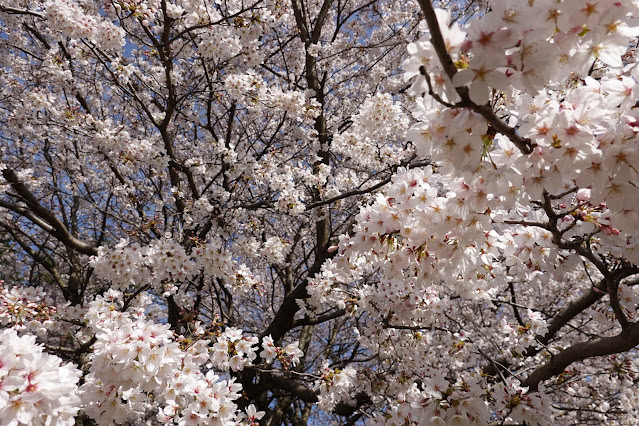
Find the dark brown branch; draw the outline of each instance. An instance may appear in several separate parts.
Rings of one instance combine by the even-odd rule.
[[[306,23],[303,16],[297,0],[292,0],[291,3],[292,5],[297,26],[300,32],[300,36],[302,40],[305,44],[309,41],[309,35]]]
[[[623,311],[623,309],[620,304],[618,293],[619,280],[614,279],[610,276],[606,278],[607,289],[610,301],[610,305],[614,313],[617,320],[623,329],[626,329],[630,324],[629,320]]]
[[[21,206],[0,200],[0,206],[8,209],[26,218],[49,234],[54,231],[53,227],[37,216],[30,210]],[[20,197],[15,193],[16,198]],[[8,194],[13,196],[14,194]]]
[[[598,283],[596,287],[591,287],[589,291],[577,299],[573,301],[563,310],[553,318],[548,326],[548,332],[543,336],[536,336],[538,341],[545,345],[549,343],[559,330],[578,315],[586,309],[602,298],[605,293],[605,280],[603,280]]]
[[[324,0],[316,21],[315,26],[311,35],[311,43],[318,43],[321,33],[322,28],[328,12],[330,6],[333,0]]]
[[[65,295],[66,297],[68,290],[68,286],[64,281],[56,266],[51,258],[42,253],[42,248],[37,252],[25,241],[18,235],[18,228],[0,219],[0,226],[4,228],[30,257],[36,262],[44,267],[50,274]]]
[[[389,176],[381,181],[367,188],[349,191],[339,195],[307,205],[306,208],[311,209],[334,203],[334,202],[354,196],[370,193],[382,187],[390,182],[393,174],[398,169],[396,168],[406,166],[409,164],[402,163],[402,164],[391,167],[391,172]],[[412,168],[423,167],[432,163],[428,160],[414,163],[408,165]]]
[[[97,255],[97,248],[78,239],[70,233],[63,223],[56,217],[54,213],[40,204],[25,184],[21,182],[13,170],[7,168],[1,171],[4,177],[32,212],[52,227],[50,234],[56,238],[66,246],[78,252],[89,255]]]
[[[46,40],[42,34],[34,28],[30,26],[26,23],[23,23],[23,27],[33,36],[48,50],[50,49],[50,45],[48,41]]]
[[[630,350],[639,344],[639,323],[630,323],[630,325],[619,334],[615,336],[602,338],[589,342],[575,344],[553,356],[548,362],[534,370],[522,383],[522,387],[528,387],[530,391],[535,391],[541,382],[561,373],[570,365],[575,362],[590,358],[620,353]]]
[[[298,398],[302,401],[309,403],[314,403],[318,402],[318,391],[309,389],[301,384],[297,381],[282,376],[269,373],[262,370],[257,370],[261,373],[260,377],[270,389],[278,389]],[[333,412],[338,415],[348,417],[352,415],[363,406],[371,403],[370,397],[362,392],[354,396],[355,404],[353,405],[341,402],[336,405]]]
[[[509,289],[511,296],[512,306],[514,314],[515,317],[520,326],[525,327],[525,325],[520,315],[518,310],[515,291],[514,286],[514,284],[511,280],[508,284]]]
[[[578,407],[564,407],[555,405],[551,405],[554,409],[562,411],[579,412],[595,413],[602,414],[625,414],[628,412],[624,410],[609,410],[605,411],[592,408]]]
[[[451,108],[455,108],[455,105],[443,100],[438,94],[434,92],[431,81],[430,76],[424,66],[420,66],[419,70],[421,75],[424,77],[427,83],[429,95],[435,99],[436,101],[445,106]]]
[[[266,381],[269,388],[276,388],[287,392],[305,402],[314,403],[318,402],[318,398],[317,391],[312,390],[302,385],[297,381],[286,378],[280,375],[270,374],[261,374],[261,381]]]
[[[331,312],[312,318],[307,318],[295,320],[293,323],[293,327],[305,326],[312,325],[316,325],[345,315],[346,311],[345,309],[339,309],[339,310]]]
[[[531,140],[520,136],[515,129],[509,126],[497,116],[489,104],[479,105],[474,102],[470,99],[468,87],[463,86],[454,88],[461,99],[462,100],[453,106],[459,108],[466,107],[483,116],[486,121],[498,132],[508,137],[518,148],[523,154],[530,154],[534,148]],[[444,71],[452,82],[457,70],[452,59],[447,50],[431,0],[416,0],[423,12],[430,31],[431,41],[434,47]]]
[[[452,81],[457,72],[457,70],[452,59],[448,53],[439,25],[435,11],[431,2],[431,0],[416,0],[424,14],[430,32],[431,40],[444,71],[450,79]]]
[[[295,314],[300,310],[297,299],[305,299],[309,297],[307,290],[308,279],[320,272],[322,264],[330,256],[328,252],[330,232],[331,225],[326,215],[315,222],[315,257],[312,267],[308,270],[306,279],[286,295],[273,320],[261,335],[263,337],[270,335],[276,343],[292,328]],[[324,91],[323,82],[318,78],[316,58],[310,53],[308,48],[311,43],[307,24],[297,0],[291,0],[297,27],[300,32],[300,37],[306,47],[305,70],[305,76],[308,87],[314,91],[317,100],[322,106],[322,111],[319,116],[315,118],[315,127],[320,146],[318,154],[321,160],[314,165],[314,173],[318,173],[320,164],[329,164],[329,155],[328,148],[329,142],[326,119],[323,112],[324,101]],[[318,20],[314,33],[320,34],[323,20]],[[319,189],[315,187],[313,194],[315,200],[320,200]]]
[[[0,6],[0,12],[4,12],[9,14],[22,15],[28,15],[40,18],[41,19],[45,19],[45,16],[39,13],[25,9],[19,9],[11,7],[4,6]]]

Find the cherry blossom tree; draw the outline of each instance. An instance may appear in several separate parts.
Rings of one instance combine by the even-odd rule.
[[[639,86],[637,0],[418,1],[379,0],[0,0],[0,265],[0,425],[55,424],[292,424],[495,424],[633,424],[639,413],[633,388],[637,381],[639,250]]]

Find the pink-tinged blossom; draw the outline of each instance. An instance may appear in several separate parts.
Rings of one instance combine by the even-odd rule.
[[[435,47],[436,28],[417,22],[419,4],[394,0],[334,2],[282,1],[35,0],[2,3],[0,98],[0,223],[2,276],[17,280],[0,291],[0,342],[0,424],[69,424],[79,412],[100,424],[157,422],[176,425],[257,424],[282,408],[283,422],[313,421],[354,408],[351,422],[363,413],[371,424],[399,425],[462,424],[628,424],[636,421],[639,406],[634,390],[636,354],[633,350],[554,366],[590,344],[621,352],[637,324],[639,253],[639,88],[637,0],[534,0],[455,1],[434,12],[444,46]],[[83,368],[60,361],[65,356]]]
[[[144,299],[137,315],[127,312],[119,312],[115,308],[121,304],[122,294],[111,289],[104,298],[99,297],[91,304],[87,318],[97,337],[88,375],[79,391],[84,411],[92,418],[100,422],[117,422],[142,416],[149,407],[158,411],[157,419],[164,423],[181,422],[199,424],[215,421],[231,425],[236,412],[236,406],[232,401],[238,397],[236,389],[212,374],[203,375],[199,370],[209,359],[209,349],[206,341],[199,340],[185,349],[181,349],[177,338],[165,324],[158,324],[145,319],[143,313]],[[239,330],[230,330],[229,333],[237,343]],[[240,359],[238,365],[245,365],[243,355],[235,355]],[[230,367],[237,365],[227,359],[225,364]]]
[[[337,368],[333,369],[329,368],[328,362],[325,361],[320,371],[321,376],[314,386],[320,391],[319,400],[319,406],[330,411],[338,403],[343,400],[349,401],[352,389],[355,386],[356,372],[353,368],[349,367],[342,370]]]
[[[75,425],[75,417],[81,407],[77,384],[81,376],[81,371],[72,364],[62,364],[62,360],[56,356],[44,353],[41,345],[36,344],[36,337],[29,334],[21,336],[12,328],[0,330],[0,416],[2,425],[46,425],[50,424],[67,425]]]
[[[264,417],[266,413],[263,411],[258,411],[254,405],[250,404],[246,409],[246,417],[249,425],[252,426],[257,425],[260,423],[258,421]]]

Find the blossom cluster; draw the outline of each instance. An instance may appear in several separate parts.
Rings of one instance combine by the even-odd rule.
[[[181,347],[180,343],[167,324],[160,324],[146,320],[144,312],[150,301],[142,297],[135,308],[122,312],[122,294],[114,290],[109,290],[104,297],[99,297],[90,305],[86,319],[96,334],[96,340],[90,359],[89,373],[80,389],[86,414],[100,423],[119,423],[139,415],[141,419],[148,410],[158,410],[158,420],[164,423],[209,424],[214,421],[223,424],[235,424],[236,406],[233,401],[238,398],[241,386],[230,380],[222,380],[211,370],[204,374],[200,371],[209,361],[208,341],[198,340],[187,347]]]
[[[346,131],[335,134],[332,145],[334,151],[349,160],[349,164],[374,168],[389,164],[393,164],[404,155],[401,145],[391,141],[403,138],[408,122],[408,118],[398,103],[393,101],[391,95],[379,93],[366,99],[353,117],[353,126]]]
[[[257,338],[246,336],[239,329],[229,328],[216,337],[212,346],[204,337],[203,329],[198,324],[191,339],[173,335],[167,324],[155,323],[145,317],[152,299],[142,293],[128,310],[123,311],[123,294],[111,289],[103,296],[97,297],[80,315],[95,336],[89,359],[89,371],[80,387],[76,385],[82,373],[71,364],[62,364],[58,357],[45,354],[32,335],[18,336],[15,327],[27,330],[24,320],[28,315],[41,315],[35,300],[45,297],[44,292],[14,289],[3,293],[6,300],[16,299],[25,303],[4,316],[14,327],[2,331],[0,345],[3,349],[0,359],[0,411],[18,424],[46,424],[55,418],[58,424],[72,424],[79,409],[100,424],[111,424],[145,418],[149,412],[156,411],[158,421],[168,424],[209,424],[214,421],[224,424],[236,424],[244,419],[253,424],[265,414],[249,407],[246,414],[238,412],[233,401],[238,398],[241,387],[232,380],[221,380],[210,367],[218,371],[241,370],[257,357]],[[295,341],[284,348],[276,347],[268,336],[264,341],[261,356],[268,364],[277,359],[285,365],[296,365],[303,354]],[[68,318],[74,317],[75,309],[65,308],[63,314]]]
[[[316,383],[316,387],[320,392],[318,405],[323,409],[331,411],[336,404],[342,401],[351,402],[352,390],[354,386],[357,373],[352,367],[347,367],[343,369],[335,368],[330,368],[328,361],[325,361],[322,366],[319,372],[320,376]]]
[[[515,352],[521,354],[526,348],[535,346],[534,343],[535,336],[544,336],[548,331],[546,323],[541,314],[528,309],[527,312],[527,319],[523,324],[514,326],[507,323],[508,322],[502,319],[502,325],[503,331],[506,335],[505,339]]]
[[[261,105],[281,111],[301,120],[303,118],[314,118],[318,116],[320,112],[320,105],[315,98],[309,98],[304,92],[296,91],[284,91],[280,88],[271,86],[258,74],[253,71],[248,71],[245,73],[226,76],[225,81],[225,88],[232,98],[250,108],[254,108]]]
[[[420,390],[416,384],[400,394],[396,402],[392,405],[388,416],[384,417],[380,416],[375,417],[373,424],[384,425],[392,425],[407,422],[415,424],[449,425],[454,424],[483,424],[483,420],[490,417],[485,397],[477,380],[472,378],[468,381],[449,382],[440,372],[435,372],[432,376],[426,377]]]
[[[59,357],[45,353],[41,345],[36,344],[36,337],[30,334],[19,336],[14,328],[0,330],[0,418],[3,425],[75,425],[75,418],[81,406],[77,383],[83,373],[72,364],[63,364]]]
[[[253,336],[249,337],[242,334],[242,330],[234,328],[227,328],[218,338],[212,349],[211,357],[211,361],[216,368],[227,372],[229,368],[233,371],[241,371],[245,366],[250,365],[257,356],[257,348],[258,338]]]
[[[118,165],[123,172],[136,170],[140,164],[149,164],[156,169],[160,169],[166,166],[166,158],[164,155],[164,148],[157,143],[154,139],[135,137],[126,130],[118,129],[116,124],[111,120],[96,120],[93,116],[87,115],[85,124],[94,129],[94,136],[91,141],[95,146],[114,157],[118,159]],[[129,68],[118,70],[116,67],[116,71],[122,78],[127,79],[127,73],[132,72]],[[133,190],[133,188],[127,186],[121,189],[127,191]],[[116,62],[112,66],[117,67]]]
[[[508,236],[503,236],[494,231],[484,232],[491,219],[485,212],[487,200],[482,191],[472,191],[460,178],[450,179],[433,173],[432,168],[399,171],[387,193],[378,195],[374,203],[361,209],[353,236],[341,238],[338,250],[352,258],[351,263],[357,263],[360,256],[365,259],[385,259],[380,263],[387,277],[398,277],[399,282],[383,281],[375,292],[386,299],[388,310],[427,317],[427,310],[434,309],[432,316],[443,309],[438,292],[430,287],[430,283],[442,281],[447,283],[453,292],[469,298],[486,298],[496,288],[504,284],[504,269],[497,260],[508,246]],[[436,187],[445,182],[458,191],[441,194]],[[363,299],[370,297],[371,291],[362,291]]]
[[[471,21],[462,29],[457,23],[449,27],[450,14],[442,9],[436,12],[447,50],[459,71],[451,82],[441,67],[440,61],[426,35],[410,47],[409,51],[414,57],[407,62],[408,79],[417,74],[420,66],[425,66],[435,82],[436,93],[446,96],[451,101],[456,101],[450,86],[458,87],[468,85],[471,99],[481,105],[488,101],[490,88],[508,92],[517,89],[535,92],[543,88],[549,81],[561,82],[572,75],[585,77],[593,61],[597,59],[609,66],[618,68],[622,66],[621,57],[626,50],[628,38],[638,35],[630,17],[636,16],[637,6],[632,0],[618,1],[610,0],[591,3],[587,1],[555,2],[548,0],[523,3],[513,0],[491,2],[491,11],[481,19]]]
[[[291,366],[295,367],[299,363],[300,359],[304,354],[299,348],[299,342],[295,341],[289,344],[285,347],[280,347],[276,346],[271,336],[265,336],[262,340],[262,350],[259,355],[265,362],[270,364],[277,359],[285,369]]]
[[[431,42],[432,31],[422,25],[423,38],[407,47],[412,57],[405,62],[407,80],[415,77],[412,94],[418,95],[413,115],[417,122],[408,133],[418,155],[432,158],[432,166],[424,170],[398,170],[389,186],[368,205],[362,207],[350,234],[340,238],[337,258],[327,263],[309,285],[311,311],[321,309],[323,301],[343,307],[348,303],[371,316],[371,323],[359,328],[359,342],[389,360],[410,360],[410,370],[421,379],[418,386],[410,380],[385,392],[396,396],[391,415],[377,420],[391,424],[439,424],[484,422],[497,416],[506,422],[546,423],[551,408],[542,386],[533,393],[512,378],[501,377],[501,384],[493,384],[466,366],[491,360],[484,349],[522,368],[528,360],[518,355],[532,356],[547,349],[537,343],[548,333],[548,313],[528,308],[521,317],[514,292],[528,296],[529,307],[537,304],[532,296],[549,286],[572,290],[566,283],[583,263],[590,287],[594,281],[585,262],[579,242],[606,261],[619,256],[620,265],[637,262],[637,172],[632,166],[638,151],[635,102],[639,88],[638,65],[622,61],[629,38],[638,34],[634,20],[638,4],[631,1],[611,2],[492,1],[490,13],[463,26],[451,23],[448,11],[436,11],[446,51],[456,68],[452,74],[439,62],[442,55]],[[514,309],[515,316],[505,314],[505,307],[497,310],[502,328],[475,324],[463,339],[450,339],[454,329],[490,303]],[[633,287],[619,286],[619,301],[631,319],[637,309]],[[493,119],[484,112],[488,102],[500,113]],[[494,129],[497,123],[513,131],[505,136]],[[347,284],[357,280],[366,282],[358,288]],[[380,276],[372,285],[366,281],[369,276]],[[441,368],[450,375],[432,375]],[[499,297],[512,292],[511,302]],[[539,90],[552,81],[551,90]],[[419,355],[426,349],[430,360]]]
[[[243,64],[251,66],[258,65],[264,57],[260,49],[259,37],[275,23],[275,15],[270,7],[265,7],[250,9],[243,15],[242,10],[247,9],[244,3],[235,0],[224,3],[224,10],[207,7],[204,2],[184,2],[181,6],[173,4],[170,12],[174,18],[179,20],[180,27],[187,28],[191,26],[200,25],[206,22],[213,23],[224,21],[224,15],[238,15],[238,19],[232,21],[233,25],[223,26],[214,32],[208,31],[199,31],[198,51],[202,57],[218,60],[240,57]]]
[[[63,0],[49,1],[46,7],[46,15],[52,29],[59,30],[69,37],[76,38],[85,38],[97,44],[102,48],[106,50],[117,50],[121,48],[125,45],[124,37],[125,33],[124,29],[110,22],[99,15],[99,13],[91,14],[85,12],[86,9],[81,7],[76,1]]]
[[[434,1],[136,0],[89,1],[85,0],[1,1],[0,74],[0,236],[10,242],[0,253],[2,265],[16,261],[14,275],[44,288],[0,286],[0,329],[0,374],[0,424],[70,424],[79,413],[101,424],[159,422],[165,424],[258,424],[275,409],[291,424],[355,410],[349,420],[391,425],[466,424],[626,424],[636,420],[639,408],[633,385],[637,352],[624,346],[636,333],[639,263],[639,69],[635,39],[639,34],[639,0],[461,0],[448,2],[448,11],[427,9]],[[573,359],[564,369],[555,365],[598,339],[624,355]],[[63,355],[79,365],[62,364]]]
[[[639,151],[636,143],[635,114],[627,100],[637,96],[638,65],[621,63],[621,52],[625,51],[628,39],[639,33],[631,18],[638,13],[634,2],[562,2],[556,5],[540,1],[520,6],[512,2],[497,2],[485,18],[470,23],[463,30],[457,25],[448,28],[448,13],[437,11],[450,56],[456,61],[458,70],[452,83],[444,72],[427,34],[409,49],[413,56],[406,63],[407,79],[420,74],[419,67],[425,66],[431,82],[441,81],[440,95],[454,103],[458,96],[453,88],[468,85],[471,99],[480,105],[487,101],[489,90],[503,91],[503,107],[510,112],[509,125],[518,125],[518,133],[529,140],[533,148],[531,155],[524,155],[503,135],[492,135],[483,116],[468,109],[451,108],[430,96],[420,99],[414,115],[418,122],[409,132],[409,138],[416,143],[418,152],[429,155],[442,166],[442,172],[461,171],[469,182],[478,171],[492,186],[486,192],[495,194],[499,187],[509,186],[511,201],[540,200],[543,191],[559,194],[571,180],[580,188],[591,188],[590,203],[604,203],[610,210],[601,226],[609,225],[634,235],[639,218],[636,214],[636,173],[630,165]],[[595,60],[604,65],[597,79],[585,74]],[[558,81],[556,91],[537,92],[546,81]],[[582,78],[583,83],[569,90],[560,84]],[[427,81],[421,75],[414,84],[416,91]]]
[[[100,247],[98,256],[93,259],[92,264],[97,274],[113,283],[116,289],[124,290],[133,285],[151,285],[167,294],[175,294],[178,290],[178,284],[192,277],[201,270],[210,277],[226,279],[233,290],[244,290],[256,287],[260,278],[251,273],[247,266],[232,259],[232,253],[225,249],[223,243],[219,238],[213,239],[207,243],[199,244],[190,254],[186,252],[183,246],[171,238],[153,241],[149,246],[142,247],[137,243],[129,243],[124,239],[114,248],[109,250],[105,247]]]
[[[53,305],[53,301],[49,299],[43,289],[34,287],[22,287],[14,286],[10,288],[5,287],[4,282],[0,281],[0,324],[4,327],[10,327],[15,330],[23,332],[25,331],[41,335],[46,333],[47,329],[53,325],[58,309]]]
[[[526,393],[527,389],[520,386],[517,379],[509,377],[502,383],[495,386],[492,395],[495,401],[495,405],[496,413],[503,416],[507,421],[516,422],[526,422],[535,425],[546,424],[548,420],[546,415],[549,411],[551,402],[549,397],[544,393],[543,384],[537,393]]]

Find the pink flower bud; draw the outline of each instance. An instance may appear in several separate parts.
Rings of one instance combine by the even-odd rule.
[[[582,188],[577,191],[577,192],[576,196],[578,201],[582,202],[587,201],[590,199],[591,194],[591,190],[588,188]]]

